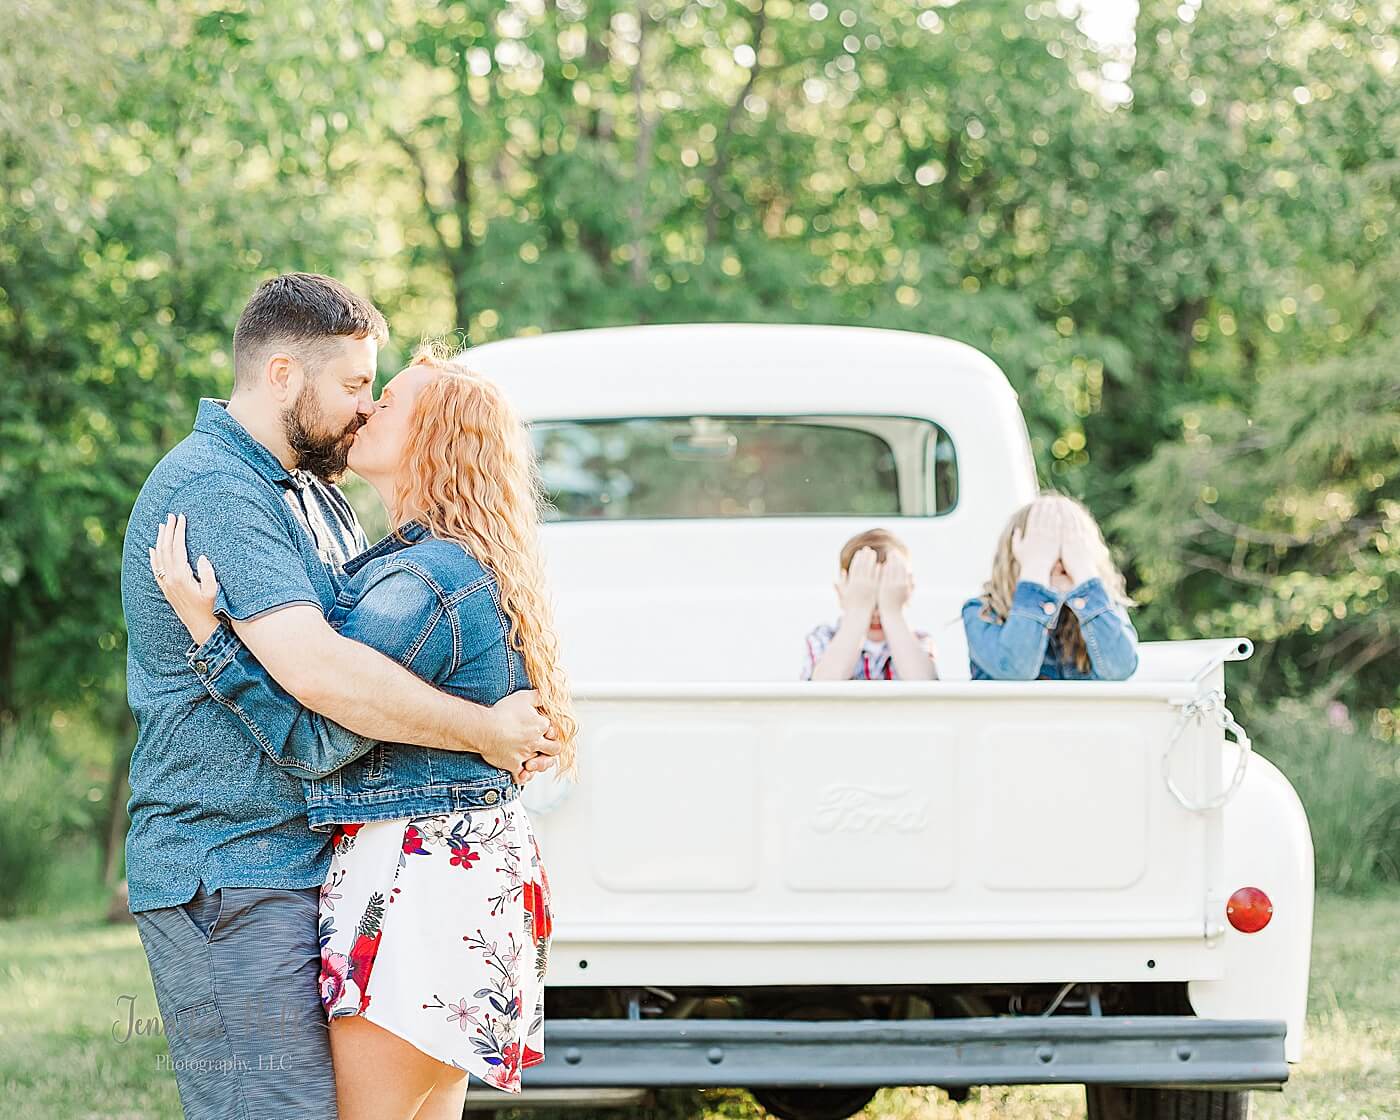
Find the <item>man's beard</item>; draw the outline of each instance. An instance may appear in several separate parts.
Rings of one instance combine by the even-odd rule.
[[[347,428],[335,433],[325,433],[319,401],[308,383],[302,389],[292,406],[282,417],[285,436],[299,468],[309,472],[326,482],[336,483],[345,473],[354,435],[364,423],[359,414]]]

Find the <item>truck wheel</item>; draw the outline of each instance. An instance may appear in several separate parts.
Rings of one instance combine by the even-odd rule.
[[[826,1089],[784,1088],[750,1089],[751,1094],[767,1112],[781,1120],[844,1120],[858,1112],[873,1098],[877,1089],[864,1087]]]
[[[1248,1120],[1250,1092],[1243,1090],[1197,1090],[1137,1088],[1086,1085],[1087,1120]]]

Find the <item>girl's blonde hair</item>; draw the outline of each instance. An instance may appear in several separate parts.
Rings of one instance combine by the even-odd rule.
[[[1081,520],[1095,545],[1095,573],[1104,585],[1111,599],[1126,608],[1135,605],[1126,592],[1124,577],[1114,563],[1100,527],[1087,507],[1074,498],[1052,491],[1044,491],[1010,518],[997,543],[991,575],[983,587],[981,616],[990,621],[1004,622],[1008,618],[1016,584],[1020,578],[1019,564],[1012,550],[1013,533],[1024,533],[1030,512],[1038,503],[1057,502],[1069,516]],[[1072,659],[1082,673],[1090,669],[1089,655],[1075,613],[1062,609],[1055,634],[1061,650]]]
[[[557,730],[561,747],[557,762],[561,775],[575,772],[577,729],[546,588],[537,531],[543,498],[533,446],[525,426],[498,386],[430,347],[422,347],[412,362],[431,366],[438,374],[418,395],[396,489],[398,508],[418,517],[436,537],[458,542],[495,576],[501,607],[510,625],[509,642],[522,656],[531,686],[539,692],[541,709]]]

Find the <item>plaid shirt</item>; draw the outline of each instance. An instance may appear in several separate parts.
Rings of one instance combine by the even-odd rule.
[[[866,637],[852,669],[849,680],[898,680],[888,642],[875,642]],[[826,650],[837,631],[837,627],[829,624],[823,624],[816,627],[806,638],[806,656],[800,678],[805,681],[811,680],[815,666]],[[914,635],[923,650],[931,659],[936,660],[935,651],[931,637],[926,631],[915,630]]]

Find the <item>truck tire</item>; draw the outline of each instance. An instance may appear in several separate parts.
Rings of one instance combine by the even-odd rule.
[[[1088,1085],[1086,1089],[1087,1120],[1248,1120],[1250,1093],[1246,1090],[1198,1090],[1138,1088]]]
[[[874,1096],[876,1089],[863,1087],[824,1089],[800,1088],[754,1088],[749,1091],[765,1111],[782,1120],[844,1120],[860,1111]]]
[[[865,1107],[877,1092],[877,1087],[854,1086],[826,1088],[790,1087],[749,1087],[749,1091],[764,1110],[779,1120],[845,1120]],[[828,1021],[865,1019],[869,1014],[858,1001],[796,993],[755,1001],[751,1009],[753,1017],[792,1021]]]

